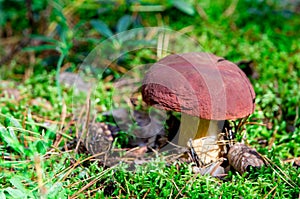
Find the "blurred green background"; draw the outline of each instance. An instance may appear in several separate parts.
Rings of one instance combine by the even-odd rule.
[[[260,0],[207,1],[179,0],[152,1],[130,0],[125,1],[69,0],[54,1],[48,0],[0,0],[0,62],[1,120],[0,152],[1,156],[0,167],[0,198],[6,197],[23,198],[27,197],[64,198],[71,196],[82,198],[91,197],[117,197],[156,198],[174,197],[199,198],[203,197],[216,198],[233,198],[237,197],[248,198],[299,198],[300,173],[299,169],[300,145],[300,92],[300,1]],[[62,152],[52,147],[56,134],[56,130],[48,128],[33,115],[59,123],[64,105],[60,99],[63,97],[69,114],[72,101],[69,90],[60,87],[57,81],[59,73],[66,70],[75,72],[86,57],[99,43],[116,34],[130,29],[156,26],[169,28],[187,35],[197,41],[206,52],[210,52],[234,62],[238,62],[250,79],[256,92],[256,110],[249,120],[263,125],[247,125],[248,142],[264,155],[273,161],[286,172],[287,176],[280,177],[276,171],[268,168],[249,176],[230,175],[225,182],[206,176],[194,176],[187,165],[179,170],[175,166],[165,167],[160,159],[155,160],[146,167],[133,173],[122,167],[116,170],[111,169],[105,170],[96,163],[71,167],[78,156]],[[111,69],[105,77],[120,78],[130,66],[156,59],[150,53],[142,51],[133,57],[125,57],[122,66]],[[21,96],[17,101],[7,94],[8,88],[17,90]],[[43,168],[42,177],[37,175],[36,168]],[[101,91],[98,95],[103,98],[111,95]],[[103,100],[99,105],[107,108],[109,103]],[[38,104],[33,99],[42,100]],[[88,184],[97,178],[96,183]],[[49,104],[51,109],[42,105]],[[109,78],[102,82],[109,83]],[[36,167],[41,160],[40,167]]]

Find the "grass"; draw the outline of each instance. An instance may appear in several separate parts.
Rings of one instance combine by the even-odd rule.
[[[26,28],[31,29],[33,39],[39,45],[25,47],[8,62],[1,64],[0,133],[0,198],[80,198],[101,198],[105,197],[118,198],[243,198],[298,198],[300,191],[300,168],[293,166],[291,159],[300,157],[300,121],[299,117],[300,87],[300,44],[298,14],[293,8],[276,1],[249,1],[239,2],[235,8],[235,1],[228,3],[224,1],[213,2],[208,1],[194,2],[191,7],[195,10],[194,16],[189,14],[190,7],[175,12],[171,4],[161,3],[166,9],[160,12],[141,12],[128,26],[119,21],[124,16],[137,16],[130,6],[105,4],[96,4],[90,1],[76,4],[72,1],[43,1],[33,3],[31,12],[35,14],[32,27],[26,17],[27,10],[20,7],[20,10],[9,8],[9,1],[0,3],[2,9],[8,9],[1,21],[1,56],[6,56],[18,43],[13,43],[12,37],[22,41],[22,30]],[[250,116],[250,121],[267,125],[246,125],[247,142],[279,167],[267,167],[241,176],[237,173],[231,173],[223,180],[207,176],[194,175],[190,164],[169,165],[162,154],[157,154],[149,164],[138,166],[134,172],[124,164],[112,168],[104,169],[95,161],[86,161],[87,155],[61,150],[65,142],[75,136],[68,127],[72,118],[73,106],[80,102],[84,103],[85,99],[75,98],[72,89],[59,85],[56,80],[58,73],[57,68],[75,71],[77,67],[94,47],[111,33],[115,34],[117,29],[129,29],[144,26],[155,26],[163,24],[175,30],[186,30],[186,34],[198,41],[205,51],[214,53],[232,61],[249,60],[253,61],[255,71],[259,74],[259,78],[251,78],[256,94],[256,108],[254,114]],[[114,94],[108,77],[119,78],[123,75],[121,67],[107,71],[94,96],[96,103],[95,108],[105,111],[111,108],[111,99]],[[144,64],[153,59],[152,51],[144,50],[118,60],[118,64],[129,70],[132,65]],[[101,19],[105,25],[91,25],[91,19]],[[12,90],[19,95],[10,96],[6,93]],[[58,146],[54,144],[61,136],[63,141]],[[98,115],[97,120],[102,121],[102,117]],[[43,19],[47,27],[42,24]]]

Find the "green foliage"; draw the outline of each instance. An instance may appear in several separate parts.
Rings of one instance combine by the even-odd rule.
[[[0,57],[4,56],[18,45],[15,41],[25,36],[30,38],[32,42],[25,47],[8,62],[0,66],[1,77],[0,92],[0,198],[65,198],[72,195],[81,198],[123,197],[128,198],[242,198],[299,198],[300,174],[299,166],[293,166],[293,162],[282,163],[288,159],[300,157],[300,93],[300,59],[297,55],[300,49],[299,24],[299,13],[297,6],[275,0],[239,1],[189,1],[181,0],[159,1],[75,1],[71,0],[51,1],[32,1],[29,11],[25,0],[14,1],[2,0],[0,4]],[[253,70],[258,73],[259,79],[251,78],[256,94],[256,108],[254,114],[250,116],[250,121],[265,125],[246,125],[247,141],[260,152],[281,168],[286,176],[277,168],[266,167],[242,176],[236,173],[229,173],[225,180],[192,174],[191,164],[168,165],[163,156],[155,157],[152,161],[133,170],[127,165],[121,164],[116,167],[105,169],[99,165],[97,161],[83,161],[86,155],[61,150],[66,142],[76,135],[60,127],[64,103],[67,107],[65,126],[71,119],[72,106],[82,106],[86,100],[81,93],[75,97],[72,89],[61,86],[58,81],[61,70],[74,71],[95,46],[114,35],[133,28],[163,25],[176,30],[181,30],[197,40],[205,50],[234,61],[251,60],[254,64]],[[97,90],[93,95],[95,109],[106,111],[112,107],[113,86],[105,78],[121,79],[123,73],[109,67],[97,85]],[[132,52],[117,59],[116,64],[122,63],[123,70],[129,70],[134,66],[156,61],[152,49],[144,49],[137,52]],[[126,144],[129,132],[122,132],[118,139],[118,145]],[[21,98],[10,97],[5,91],[13,88],[18,90]],[[55,141],[60,135],[64,138],[58,148],[53,146]],[[124,38],[116,37],[116,44],[123,45]],[[28,71],[32,67],[33,72],[29,77],[23,78]],[[95,120],[104,121],[103,117],[99,114]],[[33,63],[29,63],[29,55],[34,57]],[[27,17],[31,11],[33,22]],[[49,109],[42,105],[49,104]],[[141,45],[138,42],[130,45]],[[25,31],[31,29],[31,34]]]

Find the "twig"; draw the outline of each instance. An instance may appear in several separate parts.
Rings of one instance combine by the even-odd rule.
[[[285,160],[284,163],[288,163],[298,161],[296,160],[300,161],[300,157],[296,157],[294,158]]]
[[[187,148],[179,145],[177,145],[169,141],[167,141],[167,143],[178,148]]]
[[[171,181],[174,185],[178,192],[180,192],[180,190],[177,185],[173,179],[171,179]]]
[[[268,158],[264,156],[263,156],[260,154],[261,157],[265,159],[264,160],[268,163],[268,166],[270,166],[278,176],[290,186],[293,188],[295,188],[295,186],[299,186],[291,180],[287,175],[286,173],[285,173],[275,164]],[[282,176],[280,173],[275,170],[277,169],[284,175]],[[288,180],[287,180],[283,177],[286,177]],[[274,167],[272,165],[273,163]],[[288,182],[289,179],[290,182]]]
[[[78,191],[72,195],[69,199],[72,199],[77,198],[78,194],[82,193],[83,191],[91,186],[99,180],[99,178],[95,178],[97,179],[94,179],[84,186]]]
[[[278,131],[278,130],[276,127],[272,134],[272,138],[271,136],[268,146],[268,150],[271,150],[274,143],[276,139],[276,135]]]
[[[106,153],[104,152],[100,152],[102,153],[95,154],[91,156],[90,156],[87,158],[81,161],[78,160],[75,164],[69,167],[68,169],[70,169],[64,176],[62,179],[63,182],[75,167],[76,169],[76,167],[84,162],[96,157],[102,155]]]
[[[44,198],[44,197],[46,193],[46,188],[44,187],[43,178],[42,170],[41,165],[41,160],[39,156],[37,155],[35,155],[34,158],[35,168],[37,176],[38,186],[40,193],[40,198]]]
[[[265,199],[276,189],[278,185],[277,185],[271,189],[267,195],[265,195],[263,199]]]
[[[198,174],[194,174],[194,176],[187,181],[187,184],[186,182],[184,186],[183,186],[175,197],[175,199],[178,198],[179,194],[180,195],[183,197],[185,196],[181,193],[186,186],[190,183],[191,180],[193,184],[194,181],[196,181],[196,178]]]
[[[87,111],[88,111],[86,116],[86,120],[83,129],[82,127],[82,132],[80,136],[79,140],[76,146],[75,151],[78,152],[78,149],[81,142],[83,142],[83,139],[87,138],[86,137],[87,132],[88,134],[88,130],[90,115],[90,107],[91,103],[90,96],[91,92],[90,91],[87,97]]]
[[[69,197],[70,199],[74,199],[78,197],[78,195],[88,188],[101,179],[102,176],[106,173],[107,173],[113,169],[115,167],[110,167],[112,168],[107,169],[102,172],[94,179],[84,186],[78,191],[75,193],[70,197]]]
[[[66,117],[67,113],[67,109],[64,99],[62,99],[62,106],[61,121],[60,119],[61,123],[59,131],[59,135],[62,135],[63,132],[61,131],[63,130]],[[57,140],[55,140],[55,143],[53,145],[56,147],[58,147],[63,138],[62,136]]]
[[[150,192],[150,188],[149,187],[146,193],[145,193],[142,199],[145,199],[149,192]]]
[[[227,8],[223,14],[224,17],[230,17],[234,12],[235,11],[239,0],[236,0],[232,1],[231,5]]]
[[[199,15],[203,20],[207,20],[208,18],[207,14],[206,13],[202,7],[198,4],[196,6],[196,10]]]

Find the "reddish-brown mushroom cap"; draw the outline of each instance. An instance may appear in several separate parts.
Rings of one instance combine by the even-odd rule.
[[[142,89],[143,100],[149,105],[158,105],[158,109],[171,110],[179,112],[209,120],[225,120],[242,118],[253,113],[255,104],[254,105],[255,94],[251,83],[241,69],[233,63],[215,55],[201,52],[195,53],[175,54],[167,56],[151,66],[144,79]]]

